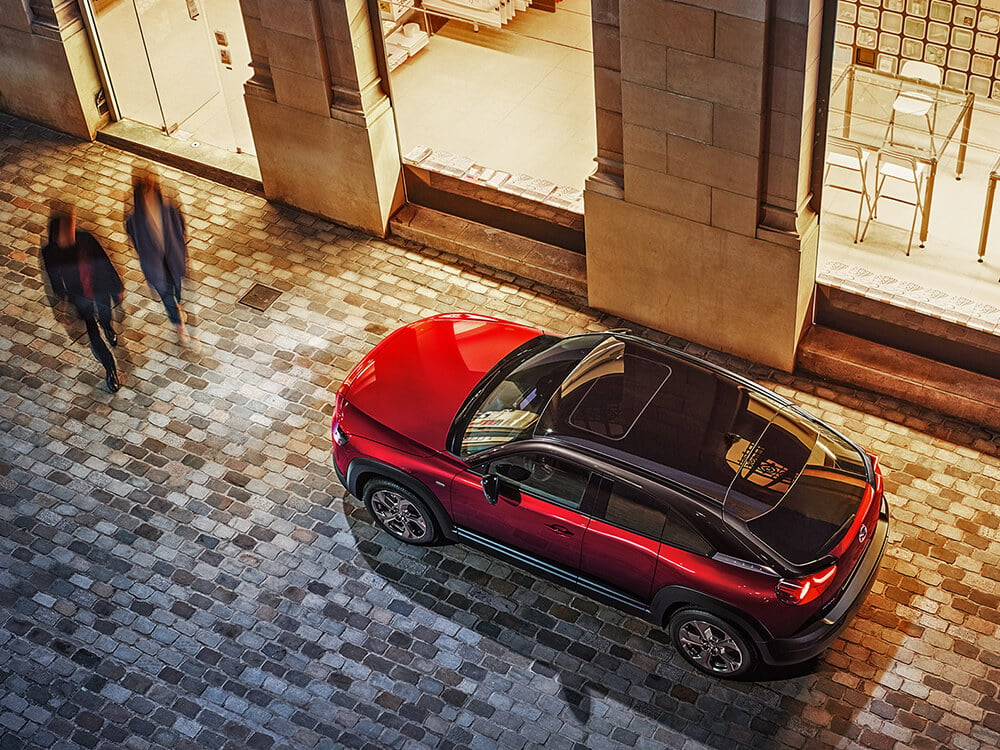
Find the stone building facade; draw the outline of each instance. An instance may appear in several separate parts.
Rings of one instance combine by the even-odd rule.
[[[594,306],[664,331],[787,370],[793,369],[798,341],[809,324],[815,285],[818,222],[814,204],[817,152],[823,129],[818,98],[832,48],[832,3],[812,0],[592,0],[598,153],[595,171],[585,188],[587,293]],[[244,92],[266,196],[378,235],[387,233],[390,217],[405,201],[393,111],[377,42],[377,4],[366,0],[240,0],[254,72]],[[0,109],[90,139],[107,118],[100,106],[102,84],[76,0],[0,0]]]

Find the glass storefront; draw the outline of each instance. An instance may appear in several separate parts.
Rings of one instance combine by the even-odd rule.
[[[994,330],[1000,322],[1000,210],[990,208],[1000,171],[1000,0],[958,3],[921,0],[839,0],[837,12],[821,224],[818,282],[981,330]]]
[[[250,54],[238,0],[83,0],[103,69],[114,119],[125,119],[156,127],[172,137],[238,152],[253,153],[253,143],[243,98],[243,85],[250,76]]]
[[[582,190],[586,179],[594,171],[597,148],[590,0],[506,0],[502,2],[475,0],[379,0],[378,5],[403,163],[582,214]]]

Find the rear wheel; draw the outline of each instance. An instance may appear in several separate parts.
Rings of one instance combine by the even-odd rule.
[[[739,628],[713,614],[695,609],[682,609],[670,618],[670,634],[675,647],[686,660],[699,670],[717,677],[732,679],[745,676],[753,670],[757,658],[749,641]]]
[[[409,544],[424,545],[434,543],[438,537],[438,531],[432,514],[426,503],[413,492],[392,480],[378,478],[367,482],[364,489],[363,498],[366,506],[378,525],[396,538]]]

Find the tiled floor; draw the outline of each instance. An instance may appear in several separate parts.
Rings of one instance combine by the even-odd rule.
[[[518,13],[501,31],[481,27],[477,33],[469,23],[453,20],[431,37],[427,46],[392,73],[391,82],[403,154],[420,145],[464,156],[485,167],[542,178],[558,185],[580,189],[594,169],[596,131],[589,5],[585,0],[566,0],[553,14],[531,8]]]

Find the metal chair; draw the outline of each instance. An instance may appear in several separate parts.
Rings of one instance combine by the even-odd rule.
[[[891,145],[895,144],[895,124],[897,115],[924,117],[927,127],[931,151],[934,151],[934,123],[936,119],[936,101],[932,96],[912,88],[907,89],[904,81],[898,94],[894,100],[886,135],[886,142]],[[940,86],[942,79],[942,69],[934,64],[912,60],[906,60],[900,70],[901,77],[912,79]]]
[[[863,242],[870,224],[876,217],[879,200],[883,198],[914,207],[906,253],[909,257],[918,215],[923,218],[924,206],[924,189],[928,168],[926,161],[913,154],[898,150],[882,149],[877,152],[875,164],[875,175],[876,187],[871,203],[871,210],[862,230],[860,241]],[[904,195],[891,195],[885,192],[886,183],[891,180],[890,184],[901,183],[909,186],[913,192],[913,200]]]
[[[872,205],[868,188],[868,163],[870,152],[855,143],[831,136],[827,140],[823,185],[859,195],[859,201],[853,242],[858,243],[862,212],[866,206],[870,215],[872,211]],[[857,186],[830,182],[831,172],[836,169],[857,175]]]

